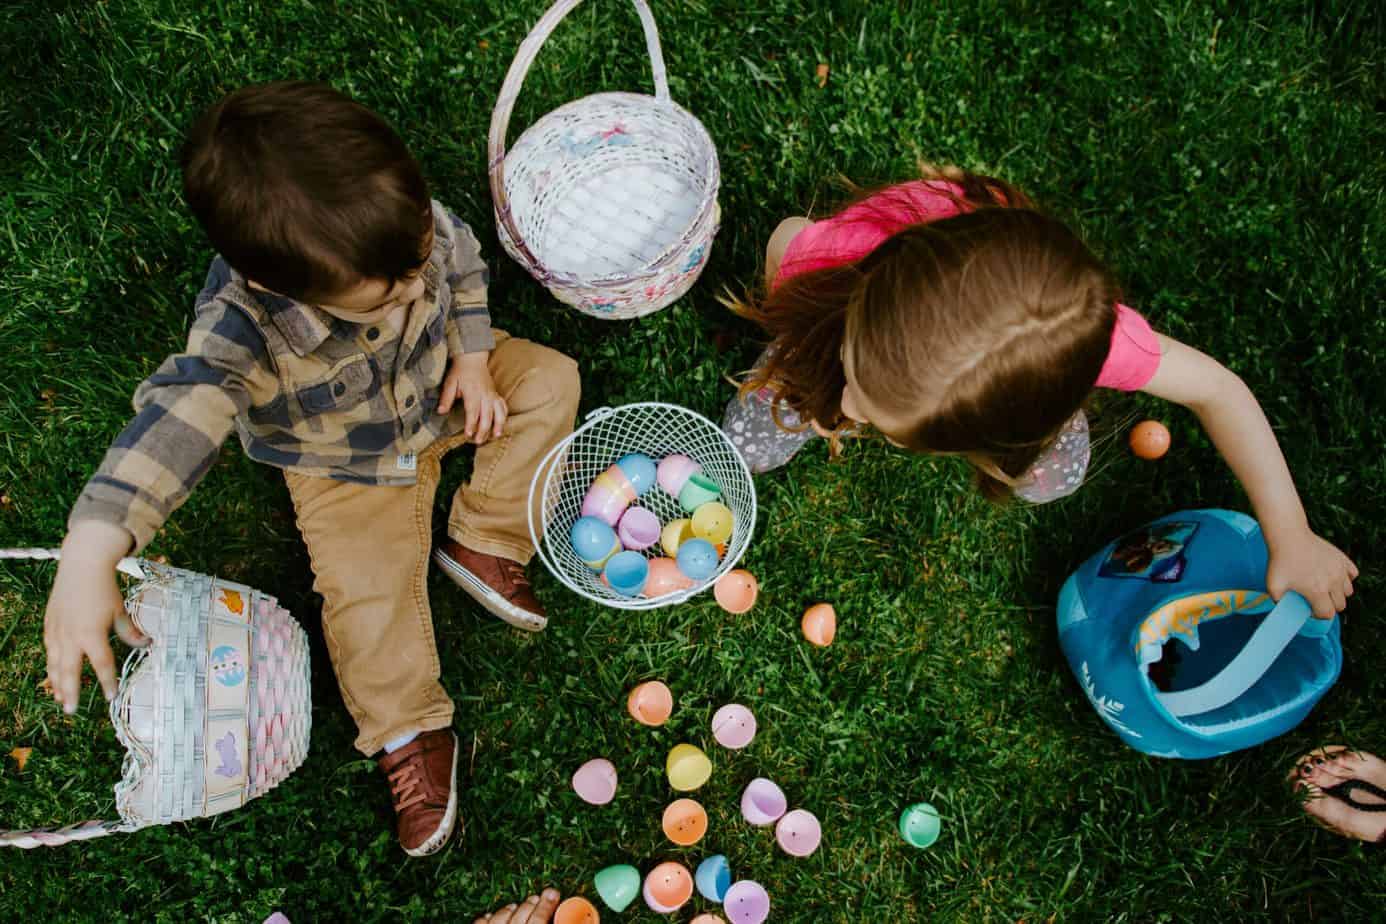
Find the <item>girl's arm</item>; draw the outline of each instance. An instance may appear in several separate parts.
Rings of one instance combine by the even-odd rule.
[[[1342,610],[1353,593],[1352,580],[1358,576],[1358,568],[1345,554],[1310,530],[1304,510],[1279,445],[1256,398],[1241,379],[1210,356],[1158,333],[1162,356],[1157,371],[1142,391],[1182,405],[1194,412],[1248,494],[1271,553],[1266,585],[1275,600],[1291,589],[1307,597],[1317,617],[1327,618]]]

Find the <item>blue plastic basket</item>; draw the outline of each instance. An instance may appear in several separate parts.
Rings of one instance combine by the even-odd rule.
[[[1258,523],[1247,515],[1223,510],[1194,510],[1169,515],[1108,544],[1070,576],[1060,594],[1057,615],[1060,644],[1085,693],[1103,720],[1132,748],[1157,756],[1200,760],[1260,744],[1297,726],[1337,679],[1342,661],[1339,620],[1313,619],[1307,600],[1291,592],[1276,605],[1264,588],[1268,554]]]

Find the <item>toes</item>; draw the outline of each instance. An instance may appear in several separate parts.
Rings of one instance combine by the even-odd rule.
[[[550,888],[544,890],[540,898],[532,920],[532,924],[548,924],[559,903],[560,895],[556,889]]]
[[[1363,813],[1355,811],[1351,807],[1337,799],[1326,796],[1310,787],[1309,798],[1304,804],[1305,812],[1323,826],[1337,834],[1362,840],[1370,840],[1368,832],[1361,829]]]
[[[1325,763],[1322,758],[1315,758],[1318,762],[1311,762],[1301,765],[1301,779],[1320,789],[1326,789],[1337,785],[1342,782],[1342,778],[1330,768],[1330,764]]]

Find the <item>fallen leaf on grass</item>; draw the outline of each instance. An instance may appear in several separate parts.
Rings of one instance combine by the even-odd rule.
[[[15,760],[18,770],[22,773],[32,752],[32,747],[15,747],[8,755]]]
[[[817,85],[821,88],[825,87],[829,76],[830,68],[828,63],[818,63],[816,70],[816,77]]]

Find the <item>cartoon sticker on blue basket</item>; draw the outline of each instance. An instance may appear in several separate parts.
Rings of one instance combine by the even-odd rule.
[[[1244,515],[1222,510],[1197,510],[1172,515],[1114,541],[1083,564],[1063,585],[1057,615],[1061,647],[1091,704],[1108,726],[1132,747],[1152,755],[1195,759],[1215,756],[1262,743],[1297,726],[1337,679],[1342,659],[1338,621],[1314,618],[1305,599],[1291,592],[1276,603],[1264,587],[1268,553],[1257,522]]]
[[[241,685],[246,680],[246,666],[244,658],[239,649],[229,645],[220,645],[212,651],[209,665],[211,674],[217,682],[226,687],[233,687]]]
[[[1169,522],[1146,527],[1120,538],[1104,562],[1100,574],[1105,577],[1121,577],[1148,580],[1152,582],[1169,583],[1179,582],[1186,567],[1185,550],[1198,528],[1198,523],[1182,522]]]

